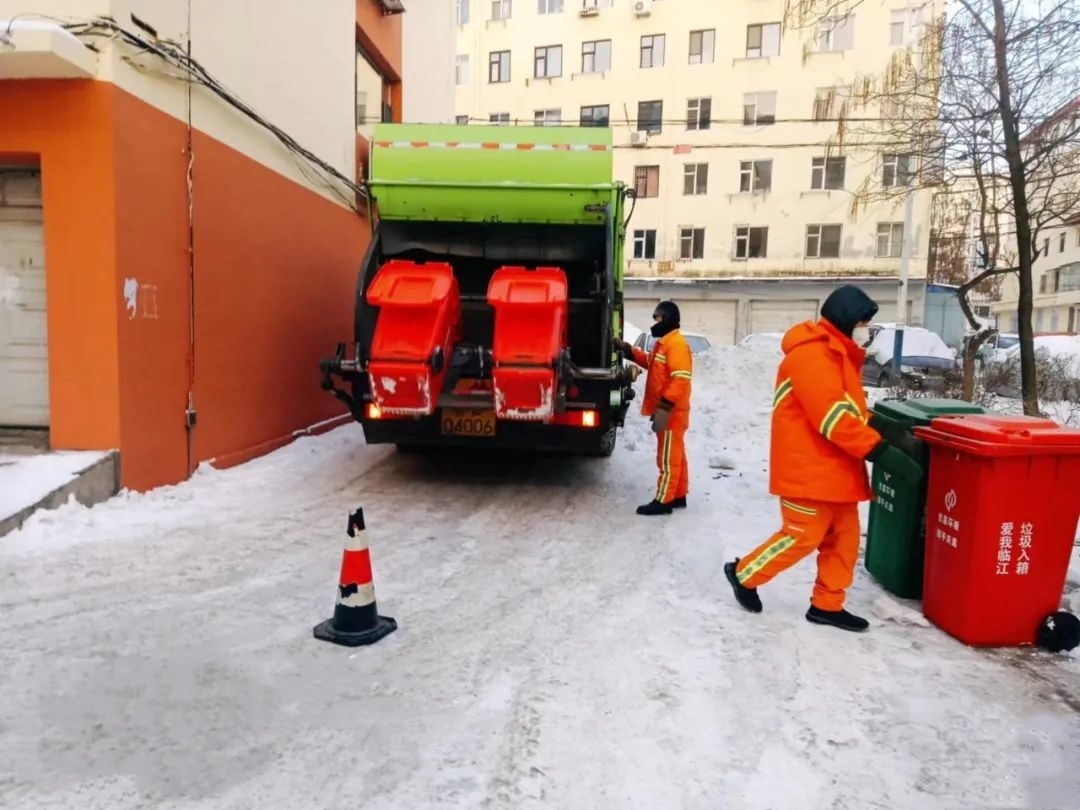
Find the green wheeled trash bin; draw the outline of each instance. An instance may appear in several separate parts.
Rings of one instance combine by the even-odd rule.
[[[922,480],[916,484],[907,484],[896,479],[888,469],[879,464],[874,464],[871,477],[872,497],[870,505],[864,563],[867,571],[889,592],[901,598],[920,599],[922,595],[926,521],[925,508],[929,475],[929,448],[913,434],[916,427],[929,426],[934,418],[985,413],[982,407],[961,400],[928,398],[924,399],[886,399],[878,401],[872,409],[872,424],[886,440],[901,435],[901,447],[907,447],[914,451],[914,458],[925,471]]]

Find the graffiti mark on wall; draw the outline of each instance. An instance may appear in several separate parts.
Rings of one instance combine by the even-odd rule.
[[[155,320],[159,318],[157,294],[157,285],[140,283],[134,278],[128,278],[124,280],[123,295],[129,319],[134,319],[138,317]]]

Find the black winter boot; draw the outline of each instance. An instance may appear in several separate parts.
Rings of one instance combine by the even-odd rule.
[[[675,509],[685,509],[687,506],[687,500],[685,496],[675,498],[671,501],[670,506]]]
[[[649,503],[638,507],[636,511],[638,515],[648,516],[671,515],[673,511],[671,504],[665,504],[655,499]]]
[[[833,611],[826,611],[811,605],[806,614],[806,619],[812,623],[831,626],[850,631],[859,632],[867,630],[869,626],[868,621],[845,610]]]
[[[729,562],[724,565],[724,573],[732,587],[736,599],[741,606],[748,611],[754,613],[762,613],[763,606],[756,589],[747,588],[740,583],[737,576],[737,568],[740,558],[736,558],[733,562]]]

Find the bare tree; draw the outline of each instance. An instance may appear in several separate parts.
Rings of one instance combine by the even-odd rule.
[[[961,286],[960,304],[976,334],[965,350],[965,378],[974,364],[974,354],[992,332],[976,320],[966,293],[991,278],[1014,272],[1019,278],[1018,328],[1020,340],[1022,394],[1025,414],[1039,413],[1032,322],[1034,264],[1040,232],[1059,224],[1080,209],[1080,4],[1077,0],[954,0],[946,18],[941,0],[926,0],[921,4],[910,4],[904,30],[905,46],[896,49],[883,73],[857,77],[848,103],[838,114],[831,149],[880,152],[883,169],[869,178],[853,195],[853,210],[931,187],[940,194],[968,193],[972,196],[973,228],[981,260]],[[786,0],[785,24],[790,27],[817,27],[820,37],[872,0]],[[1003,261],[1003,252],[1014,253],[1015,263]]]

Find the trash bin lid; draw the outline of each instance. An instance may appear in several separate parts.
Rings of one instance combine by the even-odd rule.
[[[986,411],[980,406],[960,400],[941,398],[919,398],[917,399],[895,399],[879,400],[873,407],[873,411],[908,425],[930,425],[934,418],[957,414],[981,414]]]
[[[932,442],[977,452],[981,455],[1013,455],[1017,454],[1080,453],[1080,430],[1059,425],[1052,420],[1036,417],[989,414],[968,415],[933,419],[930,428],[921,427],[916,429],[917,435]]]

